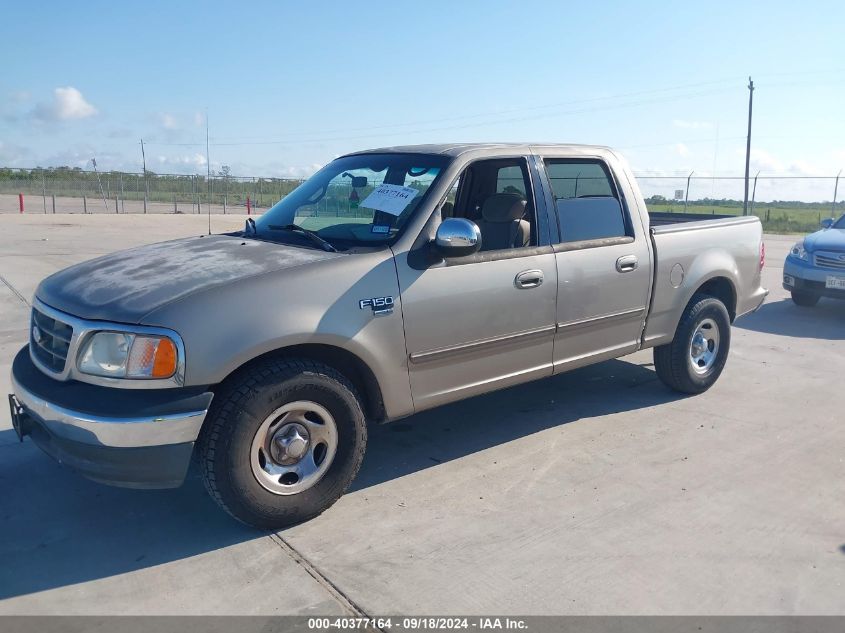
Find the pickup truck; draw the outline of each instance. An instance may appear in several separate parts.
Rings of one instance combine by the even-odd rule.
[[[686,394],[702,393],[716,382],[727,361],[733,320],[761,306],[767,293],[760,283],[765,252],[758,218],[649,213],[632,173],[620,155],[608,148],[576,145],[458,144],[397,147],[358,152],[337,158],[240,231],[175,240],[115,253],[67,268],[41,281],[32,300],[30,341],[13,360],[10,401],[14,427],[56,459],[95,481],[129,487],[174,487],[181,484],[195,456],[209,494],[236,519],[258,528],[276,528],[313,518],[334,503],[353,481],[364,457],[368,422],[388,422],[437,406],[651,348],[658,377],[670,388]]]
[[[802,307],[814,307],[822,297],[845,299],[845,214],[837,220],[830,218],[822,221],[822,229],[806,237],[791,248],[784,263],[783,280],[783,287],[790,292],[794,303]]]

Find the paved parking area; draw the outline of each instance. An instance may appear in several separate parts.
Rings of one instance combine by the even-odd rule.
[[[716,387],[698,397],[680,397],[656,381],[649,351],[434,410],[372,430],[367,457],[353,489],[330,510],[309,523],[271,535],[242,527],[217,510],[194,475],[181,490],[132,491],[93,484],[56,465],[29,441],[16,442],[6,409],[0,410],[0,614],[117,614],[136,613],[283,614],[342,613],[357,609],[369,614],[845,614],[845,406],[841,379],[845,373],[845,306],[825,299],[813,310],[795,307],[780,286],[781,264],[793,238],[768,236],[765,283],[773,292],[760,311],[737,322],[728,366]],[[0,215],[0,389],[8,389],[9,363],[26,340],[29,297],[42,277],[62,267],[118,248],[205,231],[206,218],[193,216],[22,216]],[[212,217],[216,232],[240,226],[242,217]]]

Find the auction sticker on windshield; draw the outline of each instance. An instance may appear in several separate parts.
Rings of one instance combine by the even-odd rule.
[[[360,206],[385,212],[397,216],[401,214],[412,200],[418,194],[418,190],[414,188],[390,184],[382,184],[372,191],[360,204]]]
[[[827,289],[840,289],[845,290],[845,277],[827,276],[825,285]]]

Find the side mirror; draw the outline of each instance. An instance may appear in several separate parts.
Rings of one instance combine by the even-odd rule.
[[[464,218],[447,218],[441,222],[437,229],[434,244],[436,250],[442,257],[460,257],[469,255],[478,251],[481,246],[481,235],[479,227],[473,222]]]
[[[821,223],[822,228],[827,229],[831,228],[835,221],[833,218],[829,218],[822,220]]]

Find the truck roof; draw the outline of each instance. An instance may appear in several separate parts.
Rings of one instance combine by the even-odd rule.
[[[579,153],[593,150],[599,153],[612,151],[610,147],[598,145],[552,143],[544,142],[538,143],[494,142],[486,143],[448,143],[408,145],[385,147],[351,152],[346,156],[374,153],[402,153],[437,154],[455,157],[468,152],[488,151],[495,154],[504,150],[526,153],[542,148],[560,150],[572,149]]]

